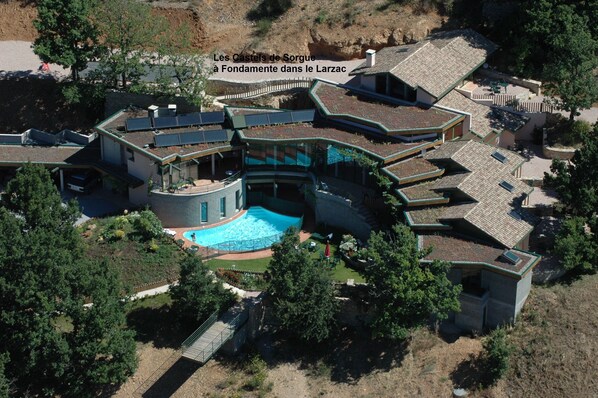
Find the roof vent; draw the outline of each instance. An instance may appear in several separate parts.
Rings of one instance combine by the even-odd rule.
[[[506,181],[505,182],[504,180],[499,183],[500,186],[510,192],[513,192],[515,188],[514,186]]]
[[[152,122],[151,124],[153,125],[154,124],[153,122],[155,118],[159,117],[159,107],[156,105],[150,105],[148,108],[148,116]]]
[[[497,151],[495,151],[491,156],[502,163],[506,163],[508,162],[508,158],[499,152]]]
[[[374,66],[375,64],[375,62],[376,50],[372,49],[368,49],[366,52],[366,67],[368,67],[369,68]]]
[[[506,249],[501,255],[501,258],[513,265],[517,265],[521,260],[521,258],[515,254],[515,253],[510,250]]]
[[[176,116],[177,114],[177,105],[175,104],[168,104],[168,112],[169,116]]]

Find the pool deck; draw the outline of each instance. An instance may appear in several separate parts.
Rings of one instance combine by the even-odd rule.
[[[212,224],[205,226],[182,228],[168,228],[176,232],[173,238],[175,240],[181,239],[184,241],[183,248],[188,248],[192,246],[196,246],[200,247],[199,253],[206,253],[212,250],[208,248],[198,245],[187,239],[183,236],[184,233],[191,230],[198,230],[211,228],[228,223],[236,219],[245,213],[248,210],[241,210],[234,216],[221,222]],[[232,253],[228,253],[212,255],[209,257],[225,260],[242,260],[257,259],[271,257],[273,253],[271,249],[264,249],[259,251]],[[301,230],[299,233],[300,242],[303,242],[309,238],[310,238],[315,229],[315,221],[310,213],[307,213],[304,217],[304,222]]]

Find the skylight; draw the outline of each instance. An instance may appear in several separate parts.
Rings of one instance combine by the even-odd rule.
[[[514,186],[506,181],[504,181],[504,180],[500,182],[499,185],[510,192],[513,192],[515,188]]]
[[[507,163],[508,161],[507,157],[500,153],[501,152],[496,151],[494,152],[493,152],[491,156],[502,163]]]
[[[518,264],[521,260],[522,259],[513,252],[509,250],[505,250],[501,255],[502,258],[513,265],[514,265]]]

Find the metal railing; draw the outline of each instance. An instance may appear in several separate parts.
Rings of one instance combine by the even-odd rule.
[[[211,192],[216,190],[221,189],[235,182],[241,178],[242,171],[239,171],[219,181],[205,185],[197,186],[192,186],[193,180],[184,180],[174,188],[163,189],[159,188],[159,192],[169,192],[175,194],[189,194],[204,193]]]
[[[264,237],[252,239],[223,241],[207,247],[208,249],[215,250],[219,252],[244,252],[261,250],[267,248],[280,241],[285,232],[281,232],[276,234]],[[299,230],[302,227],[303,221],[303,215],[299,220],[291,225]]]
[[[195,341],[199,338],[215,323],[218,318],[218,311],[213,312],[207,320],[203,322],[201,326],[196,329],[181,345],[181,348],[183,351],[195,343]]]
[[[221,95],[216,97],[217,100],[236,99],[243,99],[252,98],[276,92],[284,91],[299,88],[309,88],[313,79],[309,78],[296,78],[281,82],[281,81],[264,82],[262,87],[247,92]]]
[[[233,336],[235,332],[241,325],[243,320],[242,316],[247,315],[246,311],[242,311],[234,317],[231,321],[227,323],[224,329],[214,338],[208,343],[208,346],[203,349],[196,355],[189,358],[195,361],[203,363],[207,362],[220,347],[229,339]],[[207,329],[195,337],[195,341],[204,334]],[[186,341],[190,339],[195,333],[186,340]]]

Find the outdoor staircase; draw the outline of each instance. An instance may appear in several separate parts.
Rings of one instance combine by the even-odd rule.
[[[234,336],[235,332],[243,326],[248,321],[248,309],[244,301],[230,308],[220,319],[217,319],[217,313],[212,314],[199,328],[184,341],[181,348],[183,357],[201,364],[205,364],[228,340]]]
[[[353,202],[353,206],[357,209],[358,213],[364,218],[365,222],[370,225],[372,230],[379,230],[379,224],[377,219],[375,215],[371,211],[361,200],[357,202]]]

